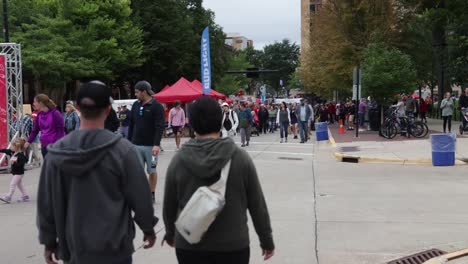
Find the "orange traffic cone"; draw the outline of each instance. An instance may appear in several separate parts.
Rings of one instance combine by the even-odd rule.
[[[341,119],[340,118],[340,123],[339,134],[344,134],[345,132],[343,124],[343,120]]]

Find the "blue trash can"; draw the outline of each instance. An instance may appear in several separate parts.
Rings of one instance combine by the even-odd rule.
[[[316,131],[316,135],[317,141],[325,141],[329,140],[328,133],[328,123],[326,122],[320,122],[315,124]]]
[[[456,134],[448,133],[450,134],[431,134],[432,156],[432,160],[433,166],[455,166],[455,160],[456,138]]]

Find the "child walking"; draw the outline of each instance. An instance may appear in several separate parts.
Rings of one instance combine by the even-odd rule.
[[[29,201],[29,197],[24,188],[22,181],[24,174],[24,167],[27,161],[27,159],[23,151],[24,151],[25,139],[17,138],[11,145],[10,149],[4,149],[0,150],[1,153],[5,153],[6,155],[10,156],[11,166],[11,171],[13,175],[10,185],[10,189],[8,195],[0,196],[0,200],[6,203],[10,203],[13,195],[17,187],[23,195],[18,199],[18,202],[25,202]]]

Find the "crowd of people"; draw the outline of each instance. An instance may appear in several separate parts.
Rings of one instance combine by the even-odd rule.
[[[156,239],[155,227],[159,220],[154,214],[155,195],[158,177],[156,172],[163,134],[167,126],[173,130],[178,150],[171,160],[167,171],[163,207],[164,228],[166,232],[162,242],[174,247],[178,262],[182,264],[209,263],[248,263],[250,258],[249,233],[247,225],[247,212],[249,212],[259,238],[264,260],[271,259],[275,249],[267,206],[253,161],[248,154],[236,145],[232,138],[239,131],[248,146],[251,125],[260,128],[260,120],[269,120],[269,113],[237,101],[232,105],[220,103],[209,97],[202,97],[187,105],[187,117],[179,101],[175,102],[166,117],[164,106],[154,99],[151,85],[144,80],[135,84],[135,95],[137,99],[130,109],[124,106],[116,113],[112,108],[111,90],[103,82],[93,81],[82,84],[75,102],[67,101],[65,114],[61,113],[53,101],[45,95],[41,94],[35,97],[33,106],[35,111],[28,138],[17,137],[9,149],[0,150],[11,157],[12,178],[9,192],[0,199],[9,204],[16,189],[22,193],[18,201],[27,202],[30,198],[22,183],[25,166],[28,160],[26,152],[38,139],[41,147],[42,165],[37,200],[37,225],[39,232],[39,241],[44,247],[45,262],[49,264],[62,260],[66,263],[112,263],[125,264],[132,263],[135,233],[134,222],[139,226],[144,235],[143,248],[148,249],[154,246]],[[211,185],[219,180],[221,172],[226,166],[230,166],[227,172],[228,181],[224,182],[225,194],[224,205],[199,243],[195,244],[187,242],[176,225],[180,211],[188,202],[197,189]],[[290,111],[286,104],[282,104],[276,115],[275,129],[280,126],[283,138],[294,112],[300,122],[307,123],[311,109],[304,102],[294,111]],[[187,121],[196,137],[180,146],[180,135]]]
[[[283,102],[278,104],[272,103],[267,103],[263,104],[255,103],[235,101],[231,104],[222,101],[221,106],[223,110],[222,133],[222,137],[233,137],[239,133],[241,138],[241,147],[248,147],[252,135],[257,135],[274,133],[279,130],[280,132],[280,143],[284,143],[288,142],[288,135],[292,136],[296,139],[300,138],[300,143],[306,143],[310,138],[310,132],[313,128],[314,122],[314,111],[307,99],[301,99],[299,104],[295,103],[289,103]]]

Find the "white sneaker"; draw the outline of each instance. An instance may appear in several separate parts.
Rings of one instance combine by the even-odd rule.
[[[283,139],[281,139],[280,143],[283,143]]]

